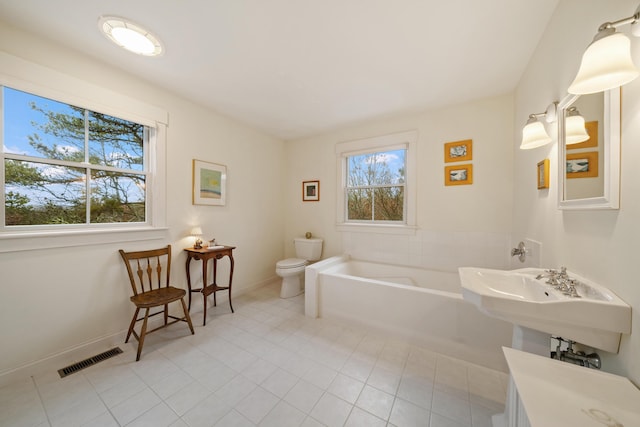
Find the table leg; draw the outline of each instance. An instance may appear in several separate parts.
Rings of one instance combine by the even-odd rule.
[[[234,260],[232,254],[229,255],[230,261],[230,272],[229,283],[229,287],[228,291],[229,291],[228,297],[229,299],[229,303],[232,313],[234,313],[234,308],[233,310],[231,295],[232,283],[234,268]]]
[[[217,257],[214,257],[213,260],[213,285],[217,287]],[[218,292],[214,292],[214,306],[217,306],[217,302],[216,293]]]
[[[190,254],[187,255],[186,266],[186,272],[188,291],[188,311],[190,311],[191,303],[191,286],[190,267],[190,263],[192,258]]]
[[[202,290],[204,307],[203,308],[203,326],[207,325],[206,324],[207,310],[207,295],[205,289],[206,291],[207,283],[207,261],[204,257],[202,260],[203,272],[202,270],[203,285]]]

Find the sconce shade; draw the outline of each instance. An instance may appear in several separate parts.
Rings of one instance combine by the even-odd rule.
[[[600,32],[584,52],[579,70],[573,82],[568,89],[569,93],[578,95],[596,93],[622,86],[636,78],[640,74],[633,62],[631,57],[630,40],[624,34],[618,33],[613,29],[608,29]]]
[[[522,133],[523,137],[521,142],[520,149],[533,149],[550,143],[552,139],[548,134],[543,124],[535,117],[531,117],[523,129]]]
[[[584,118],[580,115],[576,113],[575,115],[570,115],[566,117],[565,124],[565,139],[566,145],[569,145],[579,143],[588,140],[590,137],[586,130],[585,126],[585,122]]]

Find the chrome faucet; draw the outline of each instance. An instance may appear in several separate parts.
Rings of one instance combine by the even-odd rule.
[[[578,298],[582,297],[578,293],[576,287],[580,282],[569,277],[566,267],[562,266],[559,272],[553,269],[547,270],[543,273],[536,276],[537,281],[547,277],[546,283],[550,285],[564,294],[570,297]]]
[[[582,297],[578,294],[576,287],[580,282],[574,279],[567,279],[569,280],[562,281],[560,286],[559,289],[561,291],[566,295],[574,298],[578,298]]]
[[[567,280],[569,277],[567,273],[567,268],[563,266],[562,265],[558,278],[561,280]]]
[[[525,262],[526,256],[528,253],[528,251],[525,246],[524,242],[520,241],[517,248],[512,248],[511,252],[511,256],[514,257],[514,256],[518,256],[519,261],[524,262]]]
[[[557,287],[559,284],[558,279],[561,273],[558,273],[558,271],[554,269],[548,269],[550,270],[545,270],[545,272],[536,276],[536,279],[539,280],[545,278],[547,278],[546,283],[551,285],[552,286]],[[565,270],[563,266],[564,271],[563,269],[564,274],[566,274],[566,268]]]

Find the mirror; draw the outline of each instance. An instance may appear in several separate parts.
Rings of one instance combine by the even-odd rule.
[[[620,88],[588,95],[569,95],[558,104],[558,142],[559,200],[558,204],[560,209],[619,209],[620,136]],[[583,142],[567,145],[567,116],[572,114],[573,106],[585,120],[589,139]]]

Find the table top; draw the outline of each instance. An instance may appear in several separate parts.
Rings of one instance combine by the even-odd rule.
[[[502,347],[514,382],[532,427],[559,427],[576,426],[587,427],[622,426],[626,427],[637,426],[640,419],[640,392],[628,378],[513,349]]]
[[[215,245],[217,246],[208,247],[204,247],[200,249],[196,249],[192,247],[186,248],[184,248],[185,251],[193,253],[204,254],[216,252],[226,250],[231,250],[235,249],[235,246],[219,245]]]

